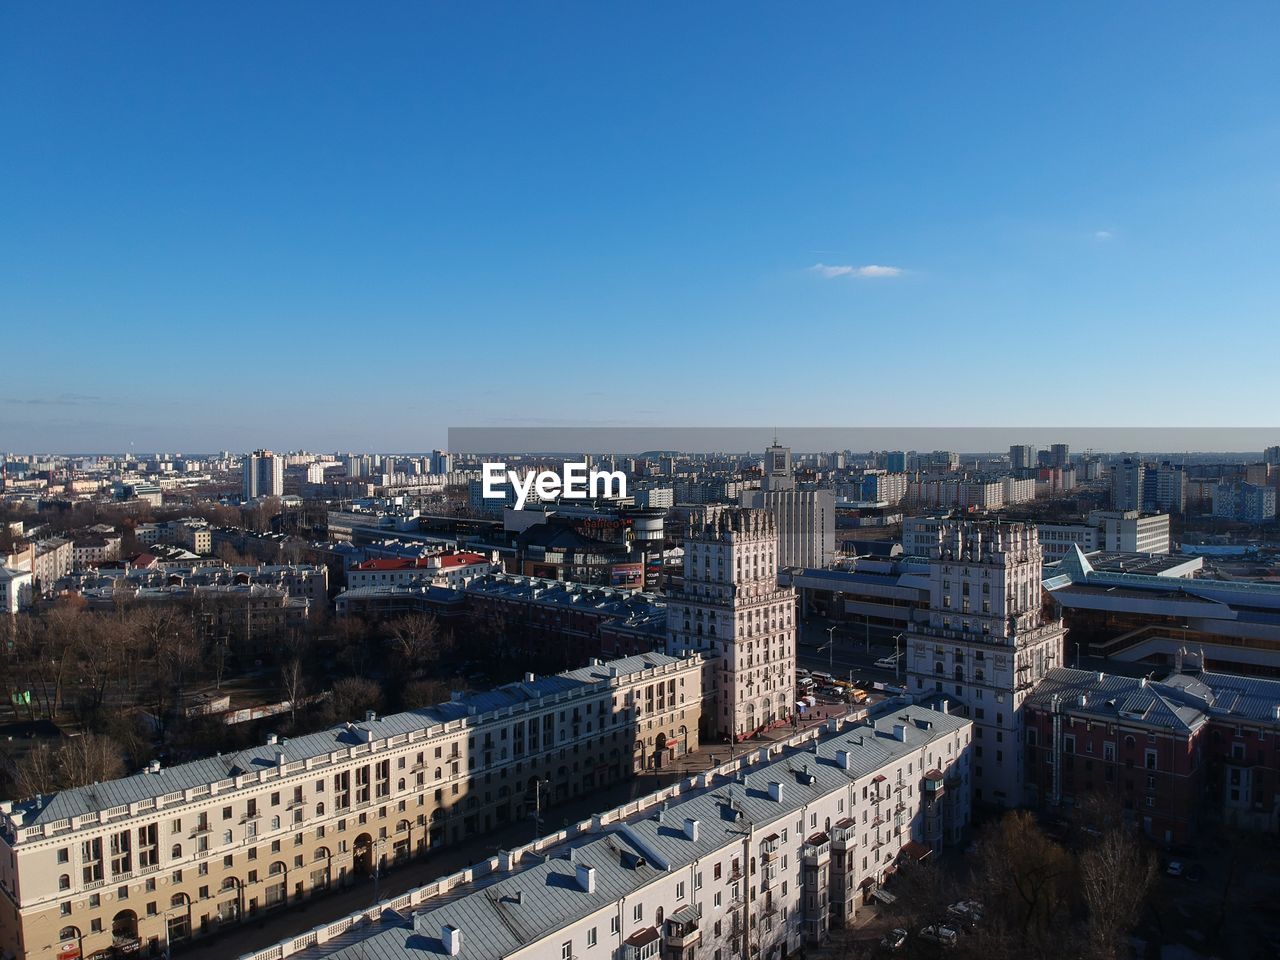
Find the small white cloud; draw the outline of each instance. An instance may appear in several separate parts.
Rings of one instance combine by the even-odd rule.
[[[832,279],[847,276],[861,278],[887,278],[900,276],[903,271],[898,267],[871,264],[859,266],[851,265],[829,265],[822,263],[818,263],[808,269],[825,279]]]
[[[1095,240],[1099,242],[1106,242],[1112,240],[1114,236],[1112,231],[1103,229],[1095,231],[1094,236]]]

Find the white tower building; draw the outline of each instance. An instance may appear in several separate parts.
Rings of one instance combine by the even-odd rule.
[[[945,520],[939,527],[930,570],[930,598],[927,624],[910,623],[907,636],[907,691],[918,698],[943,696],[974,721],[974,802],[1014,806],[1022,802],[1023,762],[1022,703],[1048,669],[1062,664],[1064,630],[1061,621],[1043,617],[1041,594],[1042,555],[1036,528],[1030,524],[993,521]]]
[[[685,542],[684,583],[668,601],[668,653],[678,656],[699,654],[706,658],[704,672],[704,737],[737,740],[791,717],[795,687],[795,590],[777,586],[777,525],[768,510],[732,508],[716,512],[700,525],[695,521]]]

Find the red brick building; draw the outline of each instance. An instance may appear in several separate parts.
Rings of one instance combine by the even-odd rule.
[[[1059,668],[1052,670],[1026,703],[1027,792],[1033,803],[1070,812],[1073,807],[1092,798],[1117,803],[1126,818],[1155,839],[1176,844],[1193,839],[1207,819],[1243,828],[1275,832],[1280,822],[1280,682],[1200,671],[1176,674],[1159,681]]]

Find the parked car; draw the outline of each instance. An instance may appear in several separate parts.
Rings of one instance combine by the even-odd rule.
[[[903,947],[907,940],[909,932],[901,928],[895,928],[882,937],[880,943],[881,947],[891,950],[897,950]]]
[[[951,904],[947,909],[948,914],[966,930],[972,930],[983,918],[983,909],[981,903],[973,900],[967,900]]]
[[[937,943],[943,946],[955,946],[958,940],[958,932],[951,927],[939,924],[925,926],[920,932],[920,937],[927,941]]]
[[[1177,860],[1173,860],[1168,863],[1165,871],[1168,876],[1177,878],[1183,876],[1184,868],[1182,862]]]

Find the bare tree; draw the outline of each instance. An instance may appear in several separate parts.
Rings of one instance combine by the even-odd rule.
[[[987,890],[988,922],[994,936],[1006,931],[1021,941],[1024,956],[1038,956],[1046,950],[1051,952],[1062,948],[1061,931],[1069,917],[1072,893],[1075,888],[1076,864],[1070,854],[1041,831],[1031,813],[1014,810],[986,829],[980,839],[976,869],[980,883]]]
[[[411,613],[396,619],[388,625],[393,649],[399,662],[409,671],[415,671],[436,661],[440,656],[442,635],[435,617],[419,613]]]
[[[368,710],[378,708],[381,700],[381,691],[379,685],[371,679],[357,677],[348,677],[338,681],[333,685],[332,696],[333,708],[337,717],[350,719],[359,718]]]
[[[410,710],[428,706],[448,700],[451,694],[451,689],[448,683],[439,680],[417,679],[408,683],[405,687],[402,699],[404,708]]]
[[[1126,947],[1125,937],[1136,921],[1156,873],[1156,861],[1129,830],[1114,828],[1106,832],[1096,844],[1084,851],[1080,858],[1080,879],[1082,895],[1089,910],[1088,930],[1091,949],[1098,960],[1111,960],[1124,955]]]
[[[15,778],[20,796],[28,797],[117,778],[125,773],[119,744],[109,737],[90,733],[69,739],[55,747],[42,743],[29,752],[17,765]]]
[[[297,711],[305,692],[305,679],[302,661],[299,656],[294,656],[281,667],[281,681],[282,691],[290,706],[290,715],[291,723],[296,723]]]

